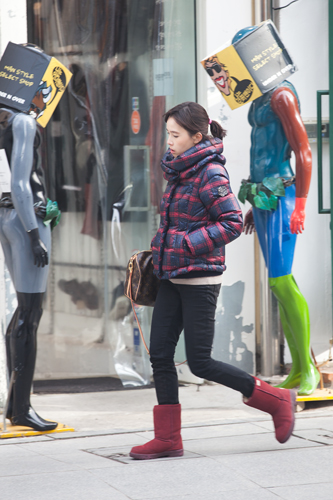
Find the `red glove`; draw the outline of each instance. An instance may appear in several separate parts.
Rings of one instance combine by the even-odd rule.
[[[291,233],[296,234],[302,233],[304,229],[305,213],[305,206],[307,199],[308,198],[300,198],[296,197],[295,204],[295,208],[291,216],[290,223],[290,227]]]
[[[250,208],[246,214],[244,221],[243,233],[244,231],[245,233],[246,234],[252,234],[252,232],[256,232],[254,221],[252,208]]]

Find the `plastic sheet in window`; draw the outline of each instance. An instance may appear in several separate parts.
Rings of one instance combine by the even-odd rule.
[[[43,158],[49,198],[57,201],[63,217],[53,234],[53,247],[47,298],[39,333],[39,348],[36,371],[38,378],[57,378],[117,375],[125,385],[142,385],[150,382],[149,358],[137,340],[133,318],[121,290],[128,260],[134,252],[148,248],[158,226],[159,206],[163,190],[163,179],[160,161],[166,148],[165,125],[163,118],[165,111],[179,102],[195,99],[195,75],[194,0],[169,0],[165,2],[154,0],[74,0],[66,2],[59,0],[28,0],[29,24],[29,41],[41,46],[47,54],[53,55],[72,71],[73,77],[47,128],[43,132]],[[164,94],[154,88],[154,59],[163,67],[163,59],[172,60],[173,83]],[[148,341],[152,309],[146,308],[141,311],[144,332]],[[131,118],[134,110],[140,113],[140,128],[133,128]]]
[[[113,348],[115,367],[117,373],[125,387],[146,385],[150,384],[151,372],[150,362],[141,339],[137,323],[134,316],[133,312],[129,312],[123,319],[111,319],[113,322],[112,328],[114,329],[114,343]],[[142,328],[145,332],[149,331],[150,320],[148,313],[147,308],[143,307],[136,307],[136,312]],[[116,304],[114,312],[116,317],[117,312],[124,306],[120,302],[124,302],[124,298],[129,302],[126,297],[121,297]]]

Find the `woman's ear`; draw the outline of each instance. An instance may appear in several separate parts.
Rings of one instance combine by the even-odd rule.
[[[193,137],[192,135],[192,138],[194,142],[195,145],[199,143],[202,139],[202,137],[203,137],[201,132],[197,132]]]

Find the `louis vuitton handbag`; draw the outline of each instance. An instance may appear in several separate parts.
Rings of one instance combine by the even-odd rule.
[[[134,254],[130,259],[127,266],[125,283],[124,286],[124,294],[135,304],[141,306],[149,306],[153,307],[155,303],[160,283],[160,281],[153,272],[154,269],[151,250],[141,251]]]
[[[160,285],[160,281],[153,272],[154,269],[151,250],[136,252],[130,259],[127,266],[124,288],[124,293],[131,301],[133,312],[137,322],[141,337],[146,350],[149,356],[149,350],[146,344],[138,318],[135,309],[135,305],[144,306],[154,306],[156,299],[158,290]]]
[[[124,295],[130,299],[134,315],[136,319],[142,341],[147,352],[150,356],[149,350],[146,344],[139,320],[136,313],[135,305],[144,306],[154,306],[160,284],[160,281],[153,272],[154,268],[153,265],[152,252],[151,250],[136,252],[130,259],[127,266],[124,288]],[[186,363],[186,359],[184,362],[175,365],[178,366]]]

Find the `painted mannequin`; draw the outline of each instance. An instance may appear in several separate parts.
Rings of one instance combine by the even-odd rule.
[[[18,306],[7,329],[6,336],[7,363],[9,375],[15,371],[15,381],[7,414],[13,424],[31,427],[39,431],[49,431],[57,428],[57,423],[44,420],[34,411],[30,404],[30,395],[36,359],[36,340],[37,330],[42,313],[42,304],[46,289],[48,273],[48,256],[51,246],[50,227],[43,224],[43,210],[36,210],[36,203],[45,208],[47,202],[42,174],[37,151],[40,141],[36,129],[36,121],[32,116],[7,108],[0,108],[0,149],[5,149],[11,172],[11,193],[2,193],[0,204],[0,239],[7,265],[17,294]]]
[[[46,289],[48,273],[48,256],[51,247],[50,226],[45,226],[40,215],[36,215],[34,206],[38,203],[45,208],[47,202],[41,169],[38,160],[39,137],[36,133],[36,121],[32,116],[7,108],[0,108],[0,149],[5,149],[11,172],[11,193],[2,193],[0,204],[0,239],[7,265],[17,294],[18,306],[7,329],[6,336],[7,362],[9,374],[15,371],[15,382],[7,415],[13,424],[28,426],[40,431],[48,431],[56,428],[58,423],[46,421],[37,415],[30,404],[30,394],[36,359],[36,340],[37,330],[42,313],[42,304]]]
[[[270,288],[278,300],[280,315],[284,333],[292,356],[292,369],[287,378],[279,387],[288,388],[299,386],[299,394],[311,394],[317,387],[320,376],[310,356],[310,326],[308,306],[296,283],[292,273],[292,266],[297,235],[304,230],[305,208],[311,178],[312,162],[311,151],[305,128],[300,115],[298,95],[292,84],[285,80],[275,88],[253,101],[250,108],[248,117],[251,128],[250,179],[252,183],[261,183],[264,178],[285,179],[285,196],[279,198],[276,210],[270,211],[254,207],[245,215],[244,230],[246,234],[256,230],[268,270]],[[296,156],[296,175],[295,179],[290,163],[291,150]],[[254,28],[248,28],[237,33],[233,39],[233,43],[241,38]]]

